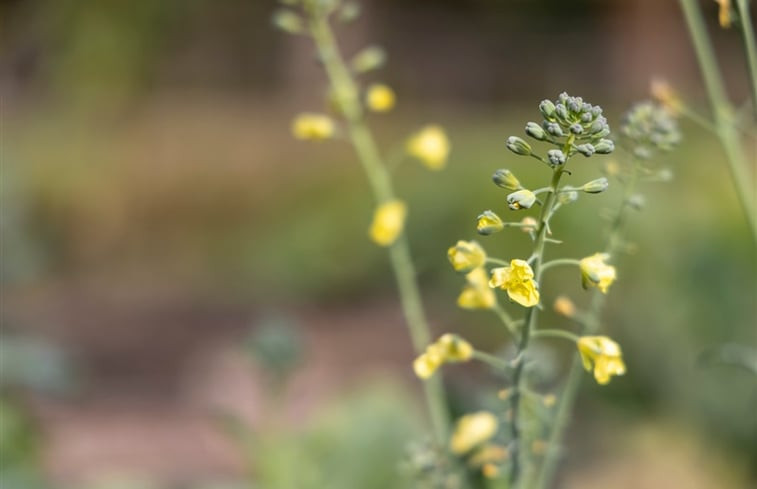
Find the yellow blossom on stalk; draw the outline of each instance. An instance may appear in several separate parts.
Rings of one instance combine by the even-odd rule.
[[[582,284],[585,289],[594,286],[598,287],[605,295],[610,286],[616,279],[616,268],[604,262],[609,259],[609,255],[605,253],[596,253],[580,260],[580,268],[582,276]]]
[[[610,377],[614,375],[624,375],[626,368],[622,358],[622,353],[618,344],[609,338],[604,336],[583,336],[577,340],[577,346],[584,366],[587,371],[591,371],[593,368],[595,378],[598,383],[604,385],[610,381]]]
[[[369,234],[372,240],[377,244],[381,246],[388,246],[392,244],[402,232],[407,213],[407,206],[403,201],[395,199],[381,204],[375,211],[372,223],[369,230]]]
[[[488,235],[498,232],[504,229],[505,225],[499,216],[490,210],[486,210],[477,217],[477,230],[479,234]]]
[[[683,104],[678,94],[666,80],[659,78],[655,78],[651,81],[650,90],[652,97],[666,109],[673,116],[680,114]]]
[[[301,113],[292,121],[292,132],[295,138],[303,140],[311,140],[316,141],[331,138],[335,132],[335,124],[331,118],[323,114],[305,113]]]
[[[730,28],[733,20],[731,10],[731,0],[715,0],[715,2],[719,4],[719,23],[722,28]]]
[[[425,127],[411,137],[407,143],[407,150],[410,155],[418,159],[431,170],[441,170],[445,165],[450,149],[450,144],[444,131],[439,125],[430,125]]]
[[[426,348],[425,352],[416,358],[413,364],[413,368],[416,375],[420,378],[425,380],[431,377],[437,369],[446,363],[451,363],[464,362],[470,360],[473,355],[474,349],[469,343],[458,336],[453,334],[445,334]]]
[[[483,266],[487,258],[486,253],[480,245],[474,241],[467,241],[459,240],[456,244],[448,249],[448,258],[454,269],[459,272],[469,272],[474,269]]]
[[[555,301],[553,306],[556,313],[569,318],[574,316],[576,312],[576,308],[574,304],[568,297],[564,296],[558,296]]]
[[[376,112],[386,112],[390,110],[394,107],[396,97],[394,91],[389,86],[382,84],[373,84],[368,89],[366,93],[366,104],[369,109]]]
[[[525,260],[515,259],[510,262],[510,267],[502,267],[493,269],[489,284],[492,288],[497,287],[506,290],[510,299],[525,307],[532,307],[538,304],[539,300],[539,293],[536,282],[533,280],[534,276],[534,272],[530,266]]]
[[[488,287],[488,276],[486,271],[482,266],[474,269],[466,275],[467,282],[457,300],[458,306],[465,309],[492,309],[496,304],[496,295],[492,289]]]
[[[453,453],[460,455],[467,453],[475,447],[491,439],[496,433],[498,429],[498,421],[495,415],[486,411],[482,411],[462,416],[458,421],[450,441],[450,448]]]

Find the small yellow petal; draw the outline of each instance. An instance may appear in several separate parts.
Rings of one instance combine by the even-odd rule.
[[[366,93],[366,104],[369,109],[376,112],[386,112],[390,110],[394,107],[396,98],[394,91],[386,85],[382,84],[373,84],[368,89]]]
[[[577,342],[578,349],[582,359],[583,364],[587,371],[594,370],[594,375],[597,382],[603,385],[608,383],[612,376],[624,375],[626,368],[622,358],[622,353],[619,345],[611,339],[604,336],[585,336],[580,338]]]
[[[303,140],[320,140],[327,139],[333,136],[335,132],[335,126],[333,120],[326,115],[309,113],[304,113],[297,116],[292,123],[292,132],[295,138]]]
[[[475,241],[464,241],[460,240],[453,246],[448,249],[448,258],[454,269],[459,272],[469,272],[476,268],[483,266],[486,261],[486,254],[482,247]]]
[[[440,126],[434,125],[430,125],[425,127],[409,139],[407,143],[407,150],[409,154],[419,160],[430,169],[435,170],[441,170],[445,165],[450,149],[450,144],[444,131]]]
[[[407,212],[407,208],[405,203],[399,200],[392,200],[380,205],[375,211],[372,223],[369,230],[369,234],[372,240],[377,244],[381,246],[389,246],[396,240],[403,230]]]
[[[565,317],[569,318],[573,317],[576,313],[576,306],[568,297],[564,296],[558,296],[555,301],[553,307],[556,312],[561,315]]]
[[[482,411],[463,416],[458,421],[450,441],[450,448],[453,453],[461,455],[466,453],[478,445],[485,442],[493,437],[496,433],[498,429],[498,421],[495,415],[486,411]]]

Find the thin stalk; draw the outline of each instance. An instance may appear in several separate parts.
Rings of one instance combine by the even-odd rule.
[[[747,219],[753,238],[757,242],[757,218],[751,186],[752,179],[749,174],[748,165],[748,160],[740,140],[740,136],[734,124],[734,110],[727,96],[714,53],[698,4],[697,0],[679,0],[699,63],[713,112],[716,133],[723,147],[729,167],[730,172],[736,188],[739,200]]]
[[[752,90],[752,102],[755,117],[757,117],[757,50],[754,31],[749,10],[749,0],[736,0],[739,12],[739,22],[741,26],[747,61],[747,65],[750,77],[750,81]]]
[[[557,329],[541,329],[535,330],[531,333],[531,338],[542,338],[546,337],[561,338],[574,342],[578,341],[579,336],[569,331]]]
[[[519,419],[520,403],[524,366],[525,362],[523,354],[528,347],[531,330],[535,328],[537,316],[537,307],[531,307],[526,311],[523,329],[518,347],[518,360],[515,364],[513,375],[513,389],[511,399],[511,441],[513,448],[510,481],[511,485],[515,484],[520,476],[521,468],[521,447]],[[535,279],[538,284],[541,277],[541,268],[546,240],[546,236],[548,225],[547,220],[555,203],[559,185],[563,172],[562,167],[554,170],[549,192],[542,207],[539,219],[539,223],[531,265],[535,275]],[[568,149],[572,141],[572,137],[566,145]]]
[[[554,477],[560,456],[563,437],[571,416],[580,384],[584,375],[582,361],[578,355],[574,355],[571,364],[565,385],[560,398],[553,425],[547,444],[547,449],[535,483],[532,487],[536,489],[547,489]],[[633,161],[633,170],[628,182],[625,186],[621,203],[611,224],[604,251],[612,256],[621,247],[623,239],[623,228],[626,219],[629,199],[634,194],[639,178],[639,171],[637,163]],[[582,334],[594,334],[599,327],[599,318],[607,296],[599,291],[594,291],[589,307],[582,319]]]
[[[574,259],[564,258],[566,259],[558,259],[552,260],[543,264],[541,270],[543,272],[553,267],[560,266],[570,265],[575,266],[580,266],[580,260]]]
[[[482,361],[490,366],[499,370],[508,371],[512,369],[512,367],[509,363],[502,359],[494,355],[484,352],[476,350],[473,354],[473,358]]]
[[[507,312],[498,304],[496,304],[493,309],[496,315],[500,318],[501,322],[505,325],[515,341],[519,341],[519,334],[515,322]]]
[[[312,12],[309,22],[309,29],[330,82],[339,102],[347,123],[349,137],[367,177],[375,198],[380,203],[394,199],[394,192],[388,170],[379,153],[374,137],[364,122],[362,109],[358,97],[358,87],[346,65],[336,42],[327,18],[323,13]],[[404,233],[389,248],[390,260],[397,282],[402,308],[416,354],[422,353],[431,339],[430,331],[423,307],[419,288],[407,238]],[[424,382],[424,391],[437,442],[441,447],[445,444],[448,436],[449,418],[441,376],[438,374]]]

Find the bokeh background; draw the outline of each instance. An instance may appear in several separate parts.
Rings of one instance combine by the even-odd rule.
[[[270,24],[273,0],[165,0],[161,1],[7,0],[0,2],[0,136],[2,224],[2,343],[0,347],[0,479],[7,488],[404,488],[401,465],[407,442],[424,438],[418,385],[410,370],[412,355],[384,251],[369,243],[366,232],[373,205],[351,148],[343,142],[299,143],[290,138],[289,122],[300,110],[324,111],[325,82],[309,41],[279,33]],[[347,55],[376,42],[390,53],[387,67],[367,78],[390,83],[398,93],[398,109],[370,120],[384,148],[393,149],[422,124],[436,122],[447,128],[453,149],[447,169],[437,174],[411,163],[397,170],[398,191],[410,203],[409,234],[434,332],[456,331],[489,352],[508,346],[493,316],[458,310],[454,304],[462,280],[447,266],[446,249],[458,239],[475,238],[474,219],[484,208],[505,212],[504,193],[489,181],[493,170],[508,166],[524,181],[540,183],[546,175],[504,149],[504,139],[538,116],[537,103],[564,90],[603,106],[614,129],[628,105],[647,96],[650,78],[664,76],[699,113],[709,112],[696,63],[677,2],[519,0],[365,0],[362,19],[338,30]],[[603,318],[607,331],[623,345],[628,374],[602,389],[586,378],[569,435],[559,483],[563,488],[757,488],[757,378],[743,369],[699,362],[703,352],[722,345],[757,345],[755,250],[719,145],[711,134],[683,120],[684,144],[661,161],[675,171],[673,182],[646,186],[647,208],[631,217],[629,233],[636,251],[619,259],[620,275]],[[554,228],[566,256],[583,256],[600,248],[603,238],[602,210],[617,203],[616,193],[585,197],[563,213]],[[701,2],[733,100],[740,106],[749,92],[739,31],[718,28],[716,2]],[[445,371],[457,413],[479,408],[482,391],[498,386],[487,370],[475,365]],[[570,271],[558,271],[542,293],[548,298],[564,292],[583,305],[588,298]],[[528,239],[516,231],[487,238],[486,247],[505,257],[526,254]],[[568,344],[544,350],[544,364],[559,378],[574,351]],[[596,177],[600,170],[594,157],[574,172],[575,184]],[[747,146],[753,163],[757,144]]]

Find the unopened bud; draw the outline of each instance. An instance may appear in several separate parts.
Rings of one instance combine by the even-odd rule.
[[[581,135],[583,132],[583,127],[580,123],[575,123],[570,126],[570,132],[576,135]]]
[[[584,184],[581,188],[584,192],[589,193],[600,193],[605,191],[609,187],[609,183],[607,177],[601,177]]]
[[[495,184],[503,188],[510,190],[518,190],[522,188],[521,184],[515,176],[510,170],[506,169],[499,169],[493,174],[492,179]]]
[[[537,124],[533,122],[528,122],[525,128],[526,134],[533,138],[541,141],[546,139],[546,134],[543,128]]]
[[[600,139],[594,146],[596,153],[601,154],[609,154],[613,152],[615,148],[612,140],[606,139]]]
[[[477,217],[477,230],[480,235],[489,235],[504,229],[504,224],[501,218],[496,214],[490,210],[487,210]]]
[[[538,226],[538,221],[534,218],[530,216],[526,216],[528,217],[523,218],[521,222],[521,227],[522,231],[530,233],[535,232]]]
[[[358,53],[352,60],[351,65],[354,71],[358,73],[363,73],[380,68],[386,62],[386,54],[383,49],[377,46],[369,46]]]
[[[510,209],[513,210],[527,209],[533,206],[536,200],[536,195],[528,189],[523,189],[512,193],[507,196],[507,202]]]
[[[565,163],[566,157],[564,153],[560,150],[556,149],[548,150],[547,157],[549,162],[553,167],[561,165]]]
[[[556,123],[551,122],[547,123],[545,128],[547,132],[553,136],[558,137],[562,137],[564,134],[560,125]]]
[[[539,109],[542,114],[546,119],[550,119],[554,116],[555,112],[555,105],[549,100],[544,100],[539,104]]]
[[[594,145],[593,145],[589,143],[587,143],[576,146],[576,150],[582,154],[586,157],[590,157],[591,156],[595,153],[596,149],[595,149]]]
[[[272,21],[275,26],[285,32],[292,34],[299,34],[304,32],[304,28],[303,23],[299,15],[289,10],[282,9],[275,12],[272,17]]]
[[[628,200],[628,205],[637,210],[643,209],[645,202],[643,195],[639,194],[633,194]]]
[[[357,19],[361,13],[361,9],[360,5],[355,2],[346,2],[339,11],[338,16],[338,21],[345,23],[349,23]]]
[[[568,111],[564,104],[557,104],[555,108],[555,115],[559,118],[565,121],[568,117]]]
[[[515,136],[512,136],[507,139],[506,145],[508,149],[518,155],[527,156],[531,154],[532,150],[530,146],[526,141],[519,137]]]
[[[578,199],[578,193],[575,191],[565,192],[559,193],[557,198],[558,202],[562,205],[568,204],[574,202]]]
[[[568,297],[564,296],[558,296],[555,301],[553,307],[556,313],[569,318],[574,316],[576,312],[576,308],[574,304]]]

